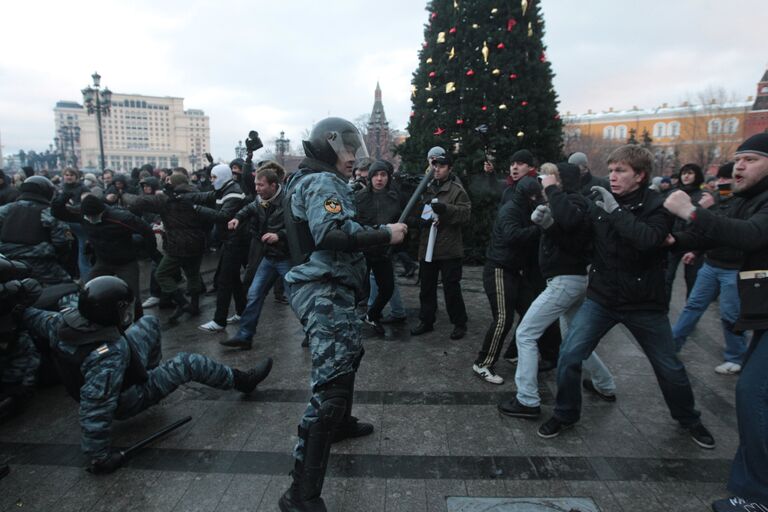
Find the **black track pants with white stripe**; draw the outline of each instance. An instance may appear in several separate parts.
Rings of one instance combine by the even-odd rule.
[[[496,266],[492,263],[486,262],[483,272],[483,285],[489,301],[493,318],[487,331],[481,348],[475,363],[480,366],[491,367],[498,361],[504,341],[514,322],[514,314],[520,286],[521,276],[519,271],[507,270]]]

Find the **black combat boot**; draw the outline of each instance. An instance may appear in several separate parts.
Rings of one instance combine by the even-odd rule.
[[[175,310],[172,314],[168,319],[169,323],[174,324],[178,322],[178,321],[187,309],[188,302],[181,289],[177,289],[172,295],[172,299],[176,306]]]
[[[374,428],[372,424],[365,422],[359,421],[359,419],[351,414],[353,402],[355,374],[353,373],[346,377],[351,381],[350,386],[350,392],[344,417],[341,423],[337,426],[332,435],[331,443],[336,443],[344,440],[344,439],[361,437],[373,434]]]
[[[246,372],[237,369],[233,369],[234,383],[233,387],[240,392],[248,394],[255,390],[256,386],[268,376],[271,370],[273,362],[272,358],[268,357],[253,368]]]

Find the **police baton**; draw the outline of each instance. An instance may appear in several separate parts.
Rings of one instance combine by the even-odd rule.
[[[429,171],[424,176],[419,184],[413,193],[401,214],[397,222],[398,223],[404,223],[405,221],[410,215],[416,204],[434,175],[434,167],[430,165]],[[394,248],[390,246],[387,251],[387,257],[391,257]]]
[[[122,458],[124,462],[138,451],[155,441],[192,420],[192,416],[188,416],[158,431],[146,438],[119,452]]]

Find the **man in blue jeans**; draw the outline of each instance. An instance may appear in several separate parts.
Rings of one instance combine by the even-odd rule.
[[[673,336],[679,352],[709,305],[719,297],[719,304],[721,321],[725,343],[724,362],[715,368],[715,372],[725,375],[738,374],[742,368],[743,358],[747,348],[746,332],[734,328],[739,315],[740,305],[737,286],[738,271],[743,261],[743,251],[730,247],[716,247],[706,252],[694,286],[685,306],[673,328]],[[740,204],[741,199],[733,195],[731,188],[732,184],[733,162],[729,162],[718,169],[719,202],[710,208],[720,216],[728,217],[731,211]],[[695,234],[684,231],[674,235],[679,246],[683,247],[697,238]],[[705,199],[698,204],[705,208],[713,201]],[[684,262],[693,252],[687,252],[683,257]],[[712,196],[704,195],[706,199]]]
[[[540,398],[538,390],[539,351],[537,341],[551,324],[561,319],[561,332],[566,332],[567,327],[583,301],[587,288],[587,268],[591,251],[591,225],[588,200],[579,193],[580,170],[575,164],[558,163],[557,174],[548,174],[543,177],[542,184],[548,205],[539,204],[531,216],[531,221],[542,229],[538,252],[538,262],[541,273],[547,281],[547,286],[531,304],[519,324],[516,334],[518,361],[515,377],[517,392],[515,397],[498,405],[499,411],[507,416],[532,419],[540,416]],[[612,374],[596,354],[592,352],[583,363],[592,378],[583,381],[583,386],[601,399],[611,402],[615,401],[615,383]]]
[[[739,446],[733,462],[728,487],[734,496],[713,502],[712,507],[715,512],[751,512],[768,510],[768,394],[768,309],[765,305],[768,301],[768,133],[759,133],[745,140],[737,149],[735,155],[733,193],[740,201],[726,219],[692,203],[686,195],[674,191],[663,204],[669,211],[688,222],[692,232],[697,233],[700,243],[709,247],[726,246],[743,251],[744,260],[740,268],[738,286],[741,303],[739,318],[734,326],[738,329],[755,330],[736,388],[736,406],[739,434]]]
[[[263,256],[259,264],[247,294],[247,304],[241,316],[238,333],[234,337],[219,342],[223,346],[248,350],[252,348],[252,341],[266,296],[278,278],[282,280],[291,267],[286,241],[283,202],[283,190],[276,170],[262,166],[256,173],[255,187],[257,198],[242,208],[228,224],[230,230],[236,229],[240,223],[250,219],[252,239],[261,241],[261,247],[255,247],[263,252]]]
[[[615,325],[621,323],[632,333],[650,361],[670,413],[702,448],[712,449],[715,445],[714,438],[701,422],[685,367],[677,357],[668,318],[664,282],[667,250],[664,246],[673,220],[664,208],[662,196],[648,188],[649,176],[653,166],[653,154],[639,145],[625,145],[614,150],[608,157],[610,191],[598,186],[592,188],[600,196],[591,212],[594,251],[586,300],[575,316],[561,347],[558,363],[556,404],[553,417],[539,427],[538,436],[551,439],[580,420],[582,362],[593,352],[602,337]]]

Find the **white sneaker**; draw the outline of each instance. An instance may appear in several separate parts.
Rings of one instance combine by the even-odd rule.
[[[473,366],[473,370],[477,376],[492,384],[500,385],[504,383],[504,379],[500,376],[494,373],[492,369],[487,367],[482,367],[475,364]]]
[[[198,327],[199,330],[211,333],[217,333],[225,331],[225,326],[221,326],[213,320],[209,322],[199,326]]]
[[[227,317],[227,322],[230,323],[237,323],[241,320],[241,316],[237,315],[238,314],[233,314],[233,315],[228,318]]]
[[[725,362],[715,368],[714,371],[719,374],[726,375],[739,374],[742,368],[741,365],[735,363],[729,362]]]
[[[150,296],[149,298],[145,300],[142,304],[142,308],[151,308],[157,306],[160,302],[160,297]]]

